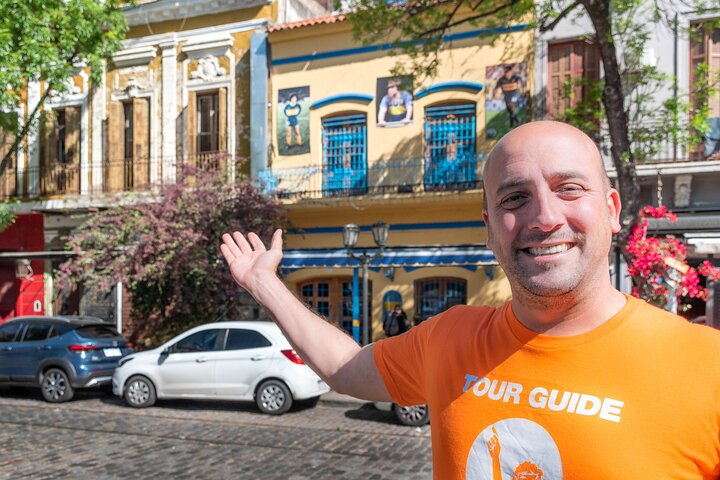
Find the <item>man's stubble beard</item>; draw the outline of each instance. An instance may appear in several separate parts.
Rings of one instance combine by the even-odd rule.
[[[563,280],[562,284],[550,286],[541,279],[532,279],[531,274],[514,262],[512,270],[506,273],[511,286],[513,298],[518,299],[522,298],[523,302],[528,305],[545,309],[557,309],[574,303],[578,289],[582,281],[582,276],[578,270],[574,271]],[[544,271],[548,272],[554,269],[567,268],[549,264],[544,266]]]
[[[535,306],[556,308],[568,304],[572,304],[584,279],[589,274],[589,264],[594,261],[583,256],[583,250],[586,240],[584,236],[574,233],[570,235],[565,234],[560,238],[552,239],[558,241],[571,241],[574,248],[580,250],[579,262],[574,265],[556,265],[552,263],[536,265],[531,273],[521,262],[521,255],[527,255],[517,248],[515,240],[511,245],[508,257],[509,262],[507,268],[501,264],[511,285],[511,290],[514,298],[522,297],[527,303]],[[558,236],[557,232],[553,234],[541,235],[532,235],[536,238],[523,238],[522,243],[547,241],[554,236]],[[556,278],[544,279],[545,274],[555,269],[560,270],[565,268],[566,272],[558,271],[555,275],[562,275],[560,279]],[[534,275],[542,278],[533,279]]]

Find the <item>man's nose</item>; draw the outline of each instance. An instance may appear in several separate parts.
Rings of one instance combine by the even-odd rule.
[[[565,223],[565,219],[560,200],[555,197],[551,192],[543,192],[536,195],[534,199],[534,210],[528,225],[529,230],[537,230],[545,232],[550,232],[558,229]]]

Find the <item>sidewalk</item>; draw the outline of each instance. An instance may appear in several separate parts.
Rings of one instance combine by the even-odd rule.
[[[364,404],[369,403],[369,401],[360,399],[347,395],[338,393],[332,390],[331,391],[321,396],[319,401],[324,404],[332,405],[349,406],[359,407]]]

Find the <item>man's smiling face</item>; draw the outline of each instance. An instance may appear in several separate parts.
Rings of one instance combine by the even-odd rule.
[[[619,195],[608,184],[597,149],[589,138],[573,127],[555,122],[534,122],[515,129],[498,144],[489,157],[484,176],[486,202],[484,215],[488,228],[488,242],[510,281],[514,296],[526,294],[541,297],[551,297],[570,293],[579,288],[591,288],[601,278],[607,278],[608,255],[613,233],[619,231]]]

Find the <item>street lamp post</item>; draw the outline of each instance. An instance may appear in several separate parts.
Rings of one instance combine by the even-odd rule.
[[[363,282],[362,292],[363,296],[362,325],[363,329],[362,334],[362,345],[368,345],[370,336],[369,331],[368,288],[368,266],[369,262],[383,254],[387,242],[389,227],[385,222],[377,222],[372,225],[372,230],[374,241],[378,248],[370,255],[365,248],[359,254],[352,251],[357,245],[360,230],[358,226],[353,224],[344,225],[343,234],[343,238],[344,244],[348,251],[348,256],[357,260],[361,263],[362,268]]]

